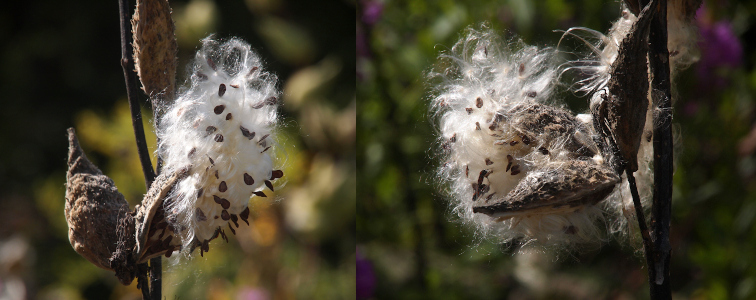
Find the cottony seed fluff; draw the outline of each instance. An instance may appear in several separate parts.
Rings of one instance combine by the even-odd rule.
[[[240,220],[248,224],[249,212],[248,204],[252,194],[265,198],[265,189],[272,190],[274,186],[269,182],[283,176],[283,171],[274,169],[271,147],[276,145],[274,136],[277,119],[277,102],[268,100],[279,97],[276,76],[264,70],[259,56],[250,50],[250,46],[241,40],[233,38],[223,42],[215,40],[211,36],[203,40],[202,48],[197,52],[187,84],[175,102],[158,122],[159,154],[164,161],[164,173],[189,167],[190,175],[179,183],[171,196],[166,202],[167,219],[180,238],[172,240],[187,249],[198,247],[203,251],[208,251],[208,241],[220,235],[224,237],[226,228],[234,234]]]

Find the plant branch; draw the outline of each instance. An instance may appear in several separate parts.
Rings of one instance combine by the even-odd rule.
[[[654,106],[657,110],[654,116],[653,148],[654,152],[654,181],[652,215],[651,225],[653,229],[654,255],[653,254],[654,268],[649,267],[649,279],[651,299],[671,299],[670,272],[671,249],[670,240],[671,207],[673,167],[673,151],[671,127],[672,116],[671,103],[671,83],[669,61],[667,22],[667,0],[660,0],[656,7],[657,11],[652,23],[649,35],[649,60],[652,77],[651,88]]]
[[[136,75],[134,71],[133,50],[131,44],[130,21],[129,4],[128,0],[119,0],[120,31],[121,43],[121,65],[123,69],[133,128],[137,146],[137,150],[145,180],[146,187],[148,190],[156,176],[154,172],[147,147],[144,129],[142,121],[141,110],[137,97]],[[143,299],[161,299],[160,290],[161,289],[160,274],[162,270],[160,258],[149,261],[151,266],[148,271],[145,264],[137,268],[138,271],[137,276]],[[147,279],[148,272],[153,282],[148,285]]]

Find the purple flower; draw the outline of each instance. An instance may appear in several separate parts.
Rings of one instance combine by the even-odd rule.
[[[373,1],[367,0],[369,1],[363,1],[363,13],[362,20],[366,25],[371,26],[375,24],[381,17],[383,9],[383,3],[378,1]]]
[[[372,263],[368,259],[364,258],[359,251],[357,251],[356,266],[356,293],[357,299],[365,299],[369,298],[373,295],[376,283],[376,280]]]
[[[696,68],[696,72],[700,82],[709,87],[720,88],[726,85],[728,81],[723,72],[730,69],[736,68],[742,63],[743,55],[743,50],[742,45],[738,38],[733,31],[730,22],[724,20],[715,22],[708,21],[706,17],[707,12],[705,7],[702,6],[697,13],[697,17],[701,39],[698,44],[701,52],[701,58]]]

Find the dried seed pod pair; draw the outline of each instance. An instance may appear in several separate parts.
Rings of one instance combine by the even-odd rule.
[[[573,65],[566,68],[587,71],[588,78],[578,81],[578,90],[592,95],[591,115],[577,115],[555,104],[553,88],[560,76],[555,50],[524,46],[520,41],[506,48],[490,31],[468,30],[467,36],[455,45],[450,53],[440,56],[448,68],[431,74],[444,82],[437,87],[432,101],[434,110],[440,122],[441,155],[444,163],[440,170],[442,183],[449,185],[455,209],[466,222],[473,224],[482,232],[504,241],[536,242],[544,246],[571,245],[600,240],[597,220],[603,218],[602,201],[610,197],[622,179],[622,173],[626,167],[633,171],[638,169],[638,153],[647,123],[648,107],[647,36],[656,3],[652,1],[637,17],[626,11],[613,30],[614,36],[605,39],[604,49],[593,48],[601,58],[598,64]]]

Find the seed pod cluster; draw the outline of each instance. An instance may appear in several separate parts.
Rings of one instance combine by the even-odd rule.
[[[503,241],[518,240],[546,245],[571,244],[593,240],[598,234],[594,222],[601,217],[601,210],[595,205],[611,193],[619,179],[594,139],[593,121],[590,115],[577,115],[555,104],[553,92],[557,73],[555,49],[526,46],[518,42],[505,47],[492,32],[472,30],[441,59],[451,66],[435,74],[445,84],[439,85],[433,100],[433,107],[440,122],[441,155],[445,162],[439,171],[454,201],[455,209],[466,222],[473,224],[481,231]]]

